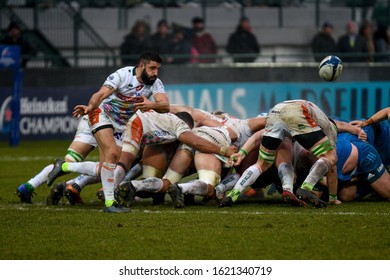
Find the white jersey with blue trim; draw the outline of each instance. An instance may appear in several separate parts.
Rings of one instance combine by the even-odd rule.
[[[134,103],[138,103],[143,101],[142,96],[144,96],[149,99],[152,99],[156,93],[165,93],[164,85],[161,80],[157,78],[153,84],[154,85],[147,85],[138,81],[136,75],[136,67],[127,66],[127,67],[121,68],[109,75],[103,85],[112,86],[115,90],[115,92],[107,98],[100,104],[99,108],[105,111],[106,114],[114,121],[124,126],[134,113]]]

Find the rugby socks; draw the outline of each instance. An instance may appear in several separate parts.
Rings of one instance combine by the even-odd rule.
[[[328,172],[329,168],[328,164],[322,159],[320,158],[315,162],[311,168],[309,173],[301,187],[301,188],[306,190],[311,191],[316,183]]]
[[[54,164],[50,164],[44,168],[36,175],[32,178],[26,183],[25,182],[26,187],[30,190],[34,189],[45,183],[46,183],[48,174],[50,173],[53,168]],[[29,188],[31,185],[31,189]]]
[[[215,188],[217,197],[218,197],[222,194],[223,194],[227,191],[233,189],[233,188],[239,179],[240,177],[240,175],[236,173],[226,176]]]
[[[155,177],[151,177],[143,180],[132,180],[131,182],[134,187],[136,190],[137,191],[145,191],[153,193],[156,193],[160,191],[163,187],[163,180],[159,178]]]
[[[128,181],[133,180],[140,176],[142,173],[142,165],[138,163],[129,170],[126,175],[124,179],[124,181]]]
[[[293,193],[294,173],[294,169],[291,163],[287,163],[283,162],[285,163],[280,164],[278,168],[278,175],[281,181],[282,185],[283,191],[287,191],[291,193]]]
[[[256,163],[245,170],[242,175],[238,181],[235,185],[233,189],[229,194],[230,195],[227,195],[231,197],[233,202],[237,201],[238,198],[241,192],[242,192],[249,186],[254,183],[261,174],[262,172],[260,168]]]
[[[67,185],[77,184],[80,188],[79,192],[80,191],[86,186],[90,184],[92,184],[100,182],[100,177],[81,174],[81,175],[66,182],[66,186]]]
[[[114,172],[116,164],[114,163],[103,162],[103,165],[101,171],[101,178],[105,199],[105,206],[108,207],[113,206],[111,205],[115,202],[114,193],[115,186],[114,183]]]
[[[182,189],[183,194],[187,193],[195,195],[204,196],[208,193],[208,188],[207,183],[204,182],[199,180],[195,180],[188,182],[179,184],[179,185]]]
[[[85,162],[66,162],[62,164],[62,171],[67,172],[74,172],[82,174],[84,174],[97,177],[98,175],[98,170],[99,162],[91,162],[87,161]]]
[[[126,172],[122,166],[120,165],[116,165],[114,172],[114,178],[115,186],[119,186],[123,181],[125,177],[126,173]]]
[[[34,186],[32,185],[28,182],[23,184],[26,188],[28,191],[34,191]]]

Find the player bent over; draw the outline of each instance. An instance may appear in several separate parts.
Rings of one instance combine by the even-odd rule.
[[[336,168],[337,156],[335,148],[336,142],[337,128],[320,109],[314,104],[305,100],[289,100],[278,104],[272,108],[269,112],[266,123],[265,132],[260,146],[259,157],[255,164],[246,169],[230,193],[223,200],[220,205],[221,207],[232,206],[239,196],[241,192],[254,182],[260,175],[273,165],[277,149],[285,137],[295,140],[319,159],[313,165],[307,177],[296,193],[298,197],[313,204],[315,207],[327,207],[326,203],[318,198],[312,191],[315,184],[326,174],[328,174],[329,199],[330,203],[338,204],[341,203],[337,198],[337,179]],[[246,155],[242,151],[231,156],[231,160],[238,166]]]

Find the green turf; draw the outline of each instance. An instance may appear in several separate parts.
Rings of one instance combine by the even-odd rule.
[[[69,143],[68,141],[46,141],[42,142],[22,142],[18,148],[9,148],[6,143],[0,143],[0,213],[0,259],[23,259],[27,260],[56,259],[71,260],[75,259],[94,260],[102,259],[167,260],[181,259],[188,260],[208,260],[212,259],[245,260],[265,259],[274,260],[363,260],[390,259],[390,204],[386,202],[373,202],[345,203],[340,206],[330,206],[326,209],[304,208],[296,208],[281,203],[279,196],[270,197],[262,201],[249,201],[245,203],[238,203],[231,208],[220,209],[213,205],[204,206],[200,205],[191,206],[183,209],[173,209],[168,196],[164,205],[154,206],[148,198],[135,205],[131,213],[111,214],[102,212],[103,205],[95,197],[95,192],[100,186],[96,184],[85,189],[82,194],[85,206],[72,206],[68,204],[57,206],[47,206],[44,201],[50,189],[44,185],[37,189],[33,205],[20,204],[14,193],[17,186],[24,182],[57,157],[62,158]],[[93,152],[92,159],[97,160],[97,153]]]

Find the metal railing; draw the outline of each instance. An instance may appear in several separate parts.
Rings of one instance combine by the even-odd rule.
[[[121,58],[116,54],[116,50],[105,42],[99,34],[99,30],[95,30],[83,17],[83,9],[87,7],[101,8],[112,7],[118,10],[118,24],[123,25],[127,20],[128,10],[146,3],[162,10],[162,18],[167,18],[167,9],[174,7],[180,8],[192,2],[200,7],[205,19],[207,15],[206,11],[210,7],[223,4],[228,5],[235,5],[243,16],[252,6],[267,5],[278,9],[278,27],[285,26],[284,18],[285,7],[291,5],[302,6],[310,4],[315,6],[315,23],[316,27],[320,26],[320,11],[323,5],[341,5],[351,8],[352,19],[358,11],[362,13],[361,17],[367,16],[366,11],[369,6],[373,11],[373,17],[376,9],[381,11],[376,14],[385,22],[390,23],[390,0],[346,0],[342,1],[324,0],[278,0],[228,1],[214,0],[210,1],[200,0],[196,1],[176,0],[145,1],[133,0],[82,0],[78,1],[64,0],[25,0],[23,6],[8,4],[12,1],[0,1],[0,31],[5,29],[9,22],[17,17],[19,21],[24,21],[22,26],[27,29],[38,30],[45,36],[50,39],[51,44],[61,50],[61,54],[72,67],[86,67],[117,66],[121,64]],[[256,62],[275,62],[296,61],[309,62],[313,61],[313,54],[309,52],[295,54],[291,53],[263,53],[257,57]],[[41,54],[31,60],[28,67],[53,67],[54,63],[47,63],[56,59],[52,54]],[[231,63],[234,57],[243,57],[249,54],[231,55],[223,54],[208,56],[202,55],[197,58],[215,58],[217,63]],[[359,54],[349,54],[346,56],[359,56]],[[179,54],[170,56],[182,58]],[[187,57],[193,61],[197,57]],[[51,17],[46,16],[51,10]],[[19,4],[24,1],[14,1]]]

